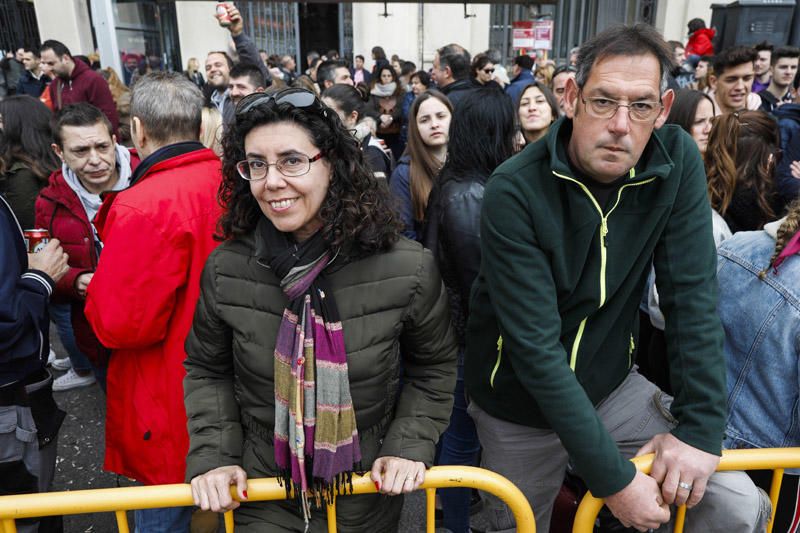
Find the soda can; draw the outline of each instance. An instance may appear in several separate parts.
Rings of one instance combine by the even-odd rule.
[[[28,229],[23,231],[26,246],[29,253],[38,253],[45,247],[50,240],[49,230],[38,227],[37,229]]]
[[[230,26],[231,22],[232,22],[227,10],[228,2],[218,2],[216,6],[216,16],[221,26]]]

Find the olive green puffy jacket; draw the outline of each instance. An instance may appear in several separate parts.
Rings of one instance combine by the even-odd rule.
[[[341,316],[348,361],[350,385],[360,438],[363,470],[368,470],[377,456],[398,456],[432,465],[436,442],[450,420],[456,373],[456,345],[450,326],[446,295],[432,255],[418,244],[402,238],[390,251],[349,263],[337,258],[325,271]],[[186,345],[187,356],[184,386],[190,443],[186,480],[220,466],[240,464],[251,478],[275,476],[272,436],[274,419],[273,353],[279,325],[287,300],[274,273],[267,266],[265,243],[257,234],[222,244],[208,259],[201,282],[201,294]],[[362,530],[367,525],[387,528],[403,500],[381,496],[363,496],[340,499],[337,523],[344,529]],[[244,505],[239,515],[255,514],[273,504]]]

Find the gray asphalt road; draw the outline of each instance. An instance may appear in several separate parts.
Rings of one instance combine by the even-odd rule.
[[[104,438],[105,398],[99,386],[95,385],[54,394],[58,405],[68,413],[59,435],[57,464],[54,486],[55,491],[103,488],[133,485],[129,480],[102,470]],[[103,533],[116,531],[116,520],[111,512],[68,516],[64,518],[65,533]],[[425,531],[424,492],[417,492],[407,496],[400,526],[401,533]],[[53,327],[51,334],[51,341],[59,357],[66,354]],[[479,524],[483,521],[477,516],[472,519],[474,524]],[[132,513],[128,513],[130,525],[133,532]]]

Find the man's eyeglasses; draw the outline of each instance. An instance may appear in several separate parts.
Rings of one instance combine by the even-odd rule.
[[[241,178],[248,181],[258,181],[266,178],[270,167],[274,165],[281,174],[287,177],[297,177],[307,174],[310,170],[312,163],[323,158],[324,154],[321,152],[312,157],[303,154],[293,154],[282,157],[273,163],[270,163],[261,159],[253,158],[241,161],[236,164],[236,168]]]
[[[495,70],[494,68],[490,68],[486,69],[483,69],[482,71],[487,74],[492,74],[496,71]]]
[[[585,98],[581,92],[580,97],[590,115],[596,118],[607,119],[614,117],[620,107],[626,107],[629,113],[630,119],[637,122],[646,122],[656,119],[663,109],[663,103],[660,101],[637,101],[625,104],[613,99],[602,97],[593,97]]]
[[[315,94],[305,89],[297,88],[289,88],[273,93],[253,93],[242,98],[238,104],[235,113],[237,117],[245,114],[257,106],[268,104],[277,105],[284,104],[288,104],[296,108],[311,108],[315,111],[325,111],[324,107]]]

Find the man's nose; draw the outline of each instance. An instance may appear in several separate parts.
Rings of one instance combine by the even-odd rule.
[[[631,122],[629,114],[629,107],[619,106],[613,116],[609,120],[609,131],[618,135],[623,135],[629,133]]]

